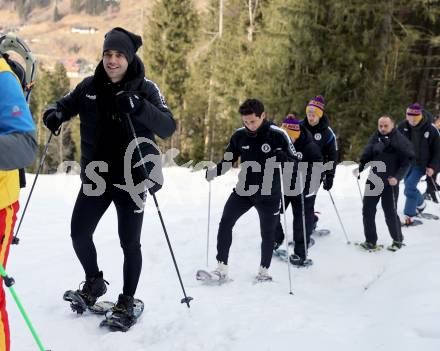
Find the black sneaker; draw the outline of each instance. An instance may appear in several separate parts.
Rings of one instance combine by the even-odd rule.
[[[95,276],[90,278],[86,278],[86,280],[83,285],[81,289],[77,290],[77,292],[88,306],[93,306],[96,302],[98,298],[106,293],[107,289],[106,285],[108,282],[103,279],[103,272],[101,271]]]
[[[112,309],[113,315],[116,315],[120,317],[126,317],[124,318],[134,319],[134,297],[122,294],[120,294],[118,298],[118,300],[116,304]]]

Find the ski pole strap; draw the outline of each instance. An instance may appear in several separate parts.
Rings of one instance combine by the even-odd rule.
[[[40,351],[51,351],[45,349],[29,318],[28,317],[26,312],[23,306],[22,305],[20,300],[16,293],[14,288],[12,286],[15,282],[13,278],[8,276],[4,269],[3,265],[0,262],[0,273],[4,280],[6,285],[11,293],[28,327],[36,342],[38,346]]]

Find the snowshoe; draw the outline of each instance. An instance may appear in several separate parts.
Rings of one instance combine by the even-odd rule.
[[[95,314],[103,315],[112,308],[116,305],[112,302],[106,301],[97,301],[93,306],[88,306],[78,291],[69,290],[64,293],[63,298],[66,301],[70,302],[72,311],[78,314],[82,314],[88,310],[89,311]]]
[[[362,249],[369,252],[376,252],[382,250],[384,246],[382,245],[373,244],[369,242],[365,241],[367,242],[357,243],[354,244],[358,246]]]
[[[209,272],[205,270],[198,270],[196,274],[196,279],[204,284],[209,285],[221,285],[228,282],[233,281],[227,275],[225,276],[221,276],[213,272]]]
[[[440,217],[436,215],[430,213],[422,212],[420,213],[418,213],[417,217],[425,219],[434,220],[439,220]]]
[[[388,245],[387,250],[394,252],[400,249],[405,246],[406,246],[403,242],[397,241],[393,241],[393,242],[389,247]]]
[[[414,217],[405,216],[405,217],[401,223],[402,227],[409,227],[421,225],[424,223],[422,221],[418,219],[414,219]]]
[[[129,330],[131,326],[135,324],[142,313],[144,309],[144,303],[139,299],[134,299],[133,297],[120,294],[118,300],[118,301],[114,307],[106,313],[105,319],[100,323],[100,327],[108,327],[112,331],[120,331],[125,332]]]
[[[223,262],[218,262],[218,266],[217,267],[214,271],[210,272],[203,270],[198,270],[196,274],[196,278],[197,280],[205,283],[208,284],[212,283],[220,285],[231,280],[229,279],[228,274],[228,266],[222,263]]]
[[[315,229],[312,233],[312,235],[319,236],[325,236],[330,234],[330,230],[326,229]]]
[[[279,248],[275,250],[273,250],[273,257],[276,257],[285,262],[287,262],[288,258],[288,252],[284,249]]]
[[[268,272],[268,268],[262,267],[260,267],[259,271],[256,277],[255,278],[255,283],[259,283],[272,281],[272,277],[270,276]]]
[[[289,260],[291,264],[299,268],[306,267],[313,265],[313,261],[311,259],[307,258],[303,258],[295,254],[291,254],[293,255],[290,255]]]

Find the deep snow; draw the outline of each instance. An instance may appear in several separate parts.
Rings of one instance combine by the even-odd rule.
[[[322,212],[319,227],[331,229],[331,235],[317,238],[309,254],[316,264],[309,269],[293,269],[293,297],[289,292],[286,264],[274,259],[270,268],[275,282],[255,285],[253,279],[259,266],[260,242],[258,218],[255,210],[251,210],[240,219],[235,228],[230,257],[230,274],[234,281],[219,287],[202,286],[194,278],[197,269],[206,268],[206,246],[208,187],[203,172],[191,172],[187,168],[172,167],[165,170],[165,187],[158,194],[158,199],[188,294],[194,298],[190,309],[180,303],[182,294],[153,201],[149,198],[144,220],[142,240],[144,262],[137,296],[145,301],[145,311],[138,323],[128,333],[113,333],[99,328],[100,317],[92,315],[76,316],[62,299],[64,290],[76,288],[83,279],[83,272],[71,246],[69,231],[71,213],[80,184],[78,175],[48,175],[40,177],[20,232],[21,244],[11,248],[7,271],[16,281],[15,288],[46,348],[53,351],[106,350],[185,350],[222,351],[241,350],[268,351],[285,349],[350,351],[411,350],[440,351],[440,278],[440,232],[438,222],[425,220],[423,226],[403,230],[407,247],[396,253],[389,252],[367,253],[352,245],[347,245],[328,194],[321,189],[318,196],[316,209]],[[122,252],[118,242],[115,210],[112,206],[102,219],[95,234],[100,266],[110,283],[105,299],[115,299],[122,287]],[[352,167],[339,166],[332,192],[351,241],[363,241],[361,204],[355,179],[351,173]],[[237,169],[213,181],[210,245],[210,270],[215,266],[216,233],[224,204],[236,181]],[[8,291],[7,294],[13,351],[38,350]],[[379,242],[388,245],[391,241],[379,205],[377,217]],[[30,174],[27,188],[20,194],[23,208],[32,180]],[[426,211],[440,215],[440,206],[430,203]],[[292,235],[291,214],[288,210],[289,236]],[[403,206],[402,188],[398,208]]]

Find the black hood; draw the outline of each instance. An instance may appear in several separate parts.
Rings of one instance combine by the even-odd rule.
[[[300,136],[296,141],[295,139],[294,145],[295,149],[300,150],[301,150],[308,144],[312,142],[313,142],[313,137],[311,133],[307,129],[304,125],[300,124]]]

